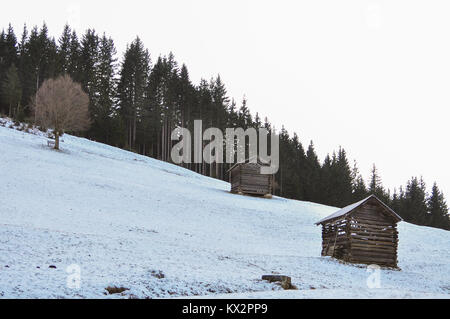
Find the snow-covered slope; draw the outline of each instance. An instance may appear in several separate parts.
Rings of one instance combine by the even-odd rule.
[[[165,297],[200,296],[218,294],[222,297],[278,297],[282,298],[315,297],[450,297],[450,232],[400,223],[399,265],[403,271],[380,270],[381,289],[368,289],[367,284],[368,273],[366,268],[342,264],[329,258],[320,257],[321,229],[313,223],[335,211],[332,207],[280,198],[261,199],[230,194],[227,183],[204,177],[179,167],[84,139],[66,135],[60,153],[46,147],[46,138],[0,126],[0,297],[43,298]],[[278,286],[261,281],[261,275],[273,273],[291,275],[298,291],[281,291]],[[69,289],[67,267],[74,264],[81,268],[81,289]],[[105,296],[107,286],[119,286],[131,289],[121,295]]]

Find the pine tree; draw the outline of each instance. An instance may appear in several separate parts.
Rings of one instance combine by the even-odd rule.
[[[229,104],[229,100],[225,86],[220,77],[219,74],[216,79],[213,81],[211,89],[212,103],[214,117],[212,122],[214,127],[219,128],[222,132],[226,129],[227,119],[226,113]],[[210,176],[222,179],[224,174],[223,165],[220,163],[213,163],[211,169]]]
[[[69,74],[69,68],[71,61],[70,62],[71,56],[71,45],[72,35],[70,27],[68,24],[66,24],[62,34],[58,41],[58,47],[57,54],[58,52],[57,71],[57,75]]]
[[[116,82],[115,78],[117,73],[116,66],[116,51],[113,40],[105,35],[100,39],[96,64],[95,83],[95,93],[97,97],[92,104],[92,110],[91,114],[94,124],[89,134],[97,140],[102,142],[115,144],[120,142],[120,132],[116,131],[120,128],[120,124],[117,118],[114,105],[116,96]]]
[[[38,38],[42,51],[40,63],[40,71],[39,69],[41,81],[42,83],[44,79],[47,79],[55,77],[57,73],[57,62],[58,58],[57,51],[57,47],[55,39],[48,36],[48,29],[45,23],[44,23],[40,31]]]
[[[331,190],[332,186],[331,187],[332,175],[332,162],[333,162],[329,154],[327,154],[325,158],[321,168],[320,181],[320,198],[319,202],[326,205],[332,205],[332,200],[331,196],[332,194]]]
[[[81,63],[81,46],[78,39],[77,35],[75,31],[72,31],[71,37],[70,40],[69,55],[69,59],[67,67],[67,72],[75,81],[80,82],[81,82],[82,78]]]
[[[276,182],[277,180],[278,190],[278,195],[281,196],[287,197],[286,193],[286,187],[288,183],[286,181],[286,177],[289,176],[288,167],[288,160],[290,155],[289,142],[289,135],[286,129],[285,129],[283,125],[279,135],[280,166],[275,178]],[[239,122],[242,123],[243,116],[239,116]],[[238,115],[242,114],[240,111]]]
[[[2,84],[2,95],[5,100],[5,102],[9,107],[9,117],[14,117],[19,120],[23,120],[23,115],[20,109],[20,104],[22,92],[21,84],[19,78],[18,71],[15,65],[13,63],[6,73],[5,79]]]
[[[241,106],[239,109],[238,114],[238,125],[245,130],[250,127],[251,127],[252,121],[252,117],[249,109],[247,106],[247,99],[244,95]]]
[[[397,192],[396,188],[394,188],[394,191],[391,203],[391,206],[392,210],[398,214],[400,212],[401,208],[402,195],[399,195]],[[402,193],[402,190],[401,191]]]
[[[10,23],[5,37],[4,59],[5,63],[5,64],[8,68],[13,64],[17,65],[18,54],[17,39],[13,28]]]
[[[378,174],[377,168],[376,167],[374,163],[371,171],[371,175],[369,185],[369,192],[376,195],[378,193],[382,186],[381,185],[381,179]]]
[[[6,52],[5,34],[3,29],[0,35],[0,79],[4,79],[5,77],[6,69],[5,50]],[[2,93],[0,89],[0,114],[2,114],[2,112],[8,112],[8,107],[3,105],[3,102],[5,98],[2,96]]]
[[[146,101],[145,116],[144,114],[145,121],[142,125],[143,129],[148,128],[147,136],[150,136],[149,147],[151,155],[158,159],[162,159],[162,117],[164,97],[163,96],[164,90],[162,85],[165,73],[165,66],[162,57],[160,56],[154,65],[149,76],[148,83],[146,90]]]
[[[234,98],[232,99],[227,111],[227,127],[230,128],[234,128],[238,127],[238,122],[239,120],[238,113],[235,100],[234,101]]]
[[[389,191],[386,191],[382,184],[382,182],[381,178],[378,173],[378,171],[374,163],[373,165],[371,175],[369,183],[369,188],[368,190],[369,194],[372,194],[376,196],[387,205],[390,205],[390,198]]]
[[[428,209],[430,218],[429,225],[435,227],[437,227],[445,229],[450,230],[450,217],[448,213],[448,208],[446,202],[442,193],[439,189],[436,183],[434,183],[431,194],[427,201]]]
[[[98,103],[97,89],[98,83],[98,79],[97,74],[99,59],[99,38],[94,29],[88,29],[81,39],[81,47],[79,64],[80,78],[79,80],[83,87],[84,91],[88,93],[90,101],[90,109],[91,115],[95,117],[95,107]]]
[[[215,116],[213,120],[214,126],[224,131],[226,124],[226,112],[229,104],[229,100],[225,86],[220,77],[219,74],[216,79],[213,81],[211,89],[212,100]]]
[[[187,66],[183,64],[180,71],[180,82],[179,86],[180,90],[180,106],[181,112],[180,117],[181,127],[186,128],[191,132],[195,131],[194,130],[195,111],[197,108],[197,97],[195,88],[190,79],[189,72]],[[189,163],[187,164],[183,164],[183,166],[187,166],[188,168],[193,169],[193,163]],[[191,158],[193,158],[193,148],[191,151]],[[227,118],[224,119],[227,120]]]
[[[129,149],[135,149],[136,145],[137,131],[137,126],[144,109],[146,99],[145,94],[148,83],[148,78],[150,70],[150,57],[148,52],[144,47],[142,41],[137,37],[127,48],[122,65],[118,87],[119,111],[125,121],[127,141],[126,144]]]
[[[191,122],[194,123],[191,120],[191,115],[196,102],[195,95],[195,89],[193,85],[190,80],[189,73],[187,66],[183,63],[180,73],[180,90],[181,122],[181,126],[191,128]]]
[[[5,33],[3,29],[1,33],[0,31],[0,73],[3,69],[5,64],[6,48],[6,44]]]
[[[13,64],[16,65],[18,64],[18,51],[17,40],[12,27],[10,23],[8,27],[6,34],[3,30],[0,36],[0,78],[1,80],[5,79],[10,68]],[[10,97],[0,95],[0,112],[3,108],[7,112],[11,113],[11,105],[9,103]],[[2,106],[1,102],[4,102],[3,107]]]
[[[288,159],[288,171],[289,175],[286,175],[286,179],[287,183],[290,190],[288,193],[291,198],[297,198],[301,200],[305,200],[305,195],[307,186],[305,182],[307,174],[306,161],[306,155],[302,144],[297,134],[294,131],[293,137],[289,141],[290,155]]]
[[[336,163],[336,180],[337,184],[335,189],[336,193],[336,205],[339,207],[343,207],[348,205],[352,203],[353,199],[352,192],[353,194],[352,185],[352,179],[351,175],[352,173],[348,161],[345,150],[340,146],[338,153]]]
[[[182,126],[186,115],[186,111],[182,95],[183,87],[190,92],[190,101],[195,100],[195,94],[189,86],[190,84],[186,67],[185,71],[183,84],[180,78],[180,71],[172,53],[167,57],[159,57],[150,74],[147,89],[147,107],[145,111],[148,115],[145,121],[141,123],[141,133],[146,132],[145,135],[157,136],[148,142],[150,148],[156,153],[156,157],[165,161],[170,161],[170,152],[172,143],[171,138],[171,132],[175,127]],[[191,116],[193,106],[188,109]]]
[[[420,225],[428,225],[430,221],[429,220],[428,210],[426,198],[427,198],[425,184],[421,178],[420,181],[417,177],[413,177],[410,181],[408,181],[404,195],[401,200],[400,209],[399,214],[405,221]]]
[[[20,55],[19,70],[23,90],[22,99],[23,105],[27,107],[28,114],[30,112],[29,103],[36,93],[40,84],[43,80],[40,74],[42,57],[44,54],[44,49],[39,38],[39,32],[36,26],[31,29],[29,36],[28,31],[25,26],[22,36]]]
[[[354,164],[351,176],[352,181],[352,185],[353,201],[357,202],[367,197],[368,192],[363,178],[358,169],[356,161],[354,161]]]
[[[25,84],[30,83],[28,79],[32,73],[30,66],[29,61],[26,57],[27,57],[27,52],[28,30],[26,24],[24,24],[23,33],[22,31],[21,41],[19,45],[18,71],[22,89],[22,96],[21,105],[26,106],[29,101],[29,97],[33,91],[32,87]],[[24,115],[30,111],[24,106]]]
[[[263,127],[262,124],[262,122],[258,112],[256,112],[255,117],[254,124],[254,128],[258,130],[259,128]]]
[[[304,184],[305,182],[305,200],[314,202],[318,202],[320,199],[320,171],[321,169],[319,160],[314,147],[313,141],[311,141],[309,145],[308,149],[306,153],[306,174]]]
[[[207,129],[207,128],[212,126],[213,113],[212,112],[212,98],[211,87],[205,79],[201,79],[200,83],[197,89],[197,92],[199,104],[199,119],[202,119],[203,123],[203,130]],[[208,175],[208,168],[206,163],[202,163],[197,170],[203,174]],[[203,141],[202,149],[207,144]]]
[[[36,26],[32,28],[29,36],[25,26],[20,47],[19,68],[19,72],[23,88],[22,101],[27,108],[28,113],[29,111],[29,103],[36,93],[41,83],[46,79],[54,77],[56,74],[57,62],[57,46],[54,39],[48,37],[48,30],[46,25],[44,24],[40,31]]]

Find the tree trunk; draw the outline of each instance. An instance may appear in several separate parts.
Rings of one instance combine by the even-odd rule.
[[[59,133],[57,132],[55,132],[55,144],[54,148],[55,150],[59,150]]]
[[[17,107],[16,114],[15,115],[17,119],[20,115],[20,101],[17,103]]]
[[[164,161],[166,160],[165,156],[166,152],[166,137],[165,139],[166,133],[166,119],[164,119],[162,128],[161,133],[161,160]]]

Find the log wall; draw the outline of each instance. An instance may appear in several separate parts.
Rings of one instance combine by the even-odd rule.
[[[230,173],[231,192],[235,193],[239,193],[264,196],[265,195],[272,194],[272,182],[273,180],[272,175],[264,175],[259,172],[261,167],[259,164],[248,163],[237,165]]]
[[[377,265],[397,268],[397,258],[398,234],[396,221],[385,213],[383,208],[376,204],[368,202],[350,214],[337,220],[332,220],[322,224],[322,256],[329,256],[349,262],[361,264],[377,264]]]
[[[350,250],[350,242],[348,237],[347,228],[348,223],[346,218],[335,221],[331,223],[324,224],[322,230],[322,256],[329,256],[348,261],[347,260],[347,256],[349,256]]]

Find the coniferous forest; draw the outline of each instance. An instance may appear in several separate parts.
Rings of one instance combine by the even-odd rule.
[[[182,127],[193,130],[194,120],[202,119],[203,129],[214,126],[223,130],[230,127],[254,128],[265,127],[270,131],[275,129],[267,118],[261,118],[259,114],[251,114],[246,98],[238,100],[229,97],[220,76],[191,83],[187,66],[178,64],[173,54],[156,57],[151,55],[139,38],[134,39],[127,47],[126,52],[119,58],[112,38],[90,29],[83,34],[77,34],[67,24],[58,40],[50,37],[45,23],[42,27],[24,28],[20,35],[16,35],[11,25],[0,33],[0,113],[21,122],[34,123],[31,102],[43,80],[66,74],[81,85],[91,101],[89,107],[92,123],[89,131],[77,135],[158,159],[169,162],[172,143],[170,136],[173,128]],[[283,197],[320,203],[338,207],[342,207],[374,194],[391,207],[405,220],[412,223],[450,230],[450,222],[447,205],[443,194],[435,182],[429,194],[422,178],[412,177],[407,183],[392,192],[385,188],[375,165],[367,180],[359,172],[356,162],[350,163],[343,148],[331,153],[321,162],[316,154],[313,141],[304,146],[295,132],[291,136],[285,129],[277,130],[280,137],[280,168],[275,177],[276,185],[275,194]],[[186,168],[211,177],[227,180],[229,164],[204,164],[183,164]]]

